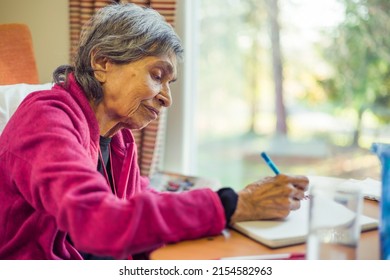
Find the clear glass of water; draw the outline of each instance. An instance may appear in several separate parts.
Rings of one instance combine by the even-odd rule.
[[[360,237],[361,230],[359,220],[361,213],[363,203],[363,199],[359,189],[349,188],[342,185],[337,186],[317,187],[313,186],[310,191],[309,214],[309,229],[307,243],[307,259],[316,260],[346,260],[357,259],[357,249]]]

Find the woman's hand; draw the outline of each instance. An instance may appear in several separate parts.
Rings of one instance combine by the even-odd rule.
[[[289,176],[282,174],[272,177],[267,177],[261,180],[251,183],[242,190],[238,192],[238,200],[236,209],[230,220],[231,224],[242,221],[267,219],[282,218],[287,217],[291,210],[296,210],[300,208],[300,200],[304,198],[309,182],[308,178],[304,176]]]

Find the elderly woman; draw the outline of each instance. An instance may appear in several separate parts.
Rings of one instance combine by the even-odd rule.
[[[148,179],[140,176],[134,140],[130,129],[140,129],[159,116],[162,109],[171,105],[170,83],[176,80],[177,62],[183,52],[180,41],[170,25],[155,11],[129,4],[117,4],[101,9],[93,18],[83,33],[73,66],[61,66],[54,73],[55,84],[51,90],[34,92],[24,100],[7,125],[0,139],[0,245],[0,259],[79,259],[92,257],[130,258],[135,254],[148,252],[166,243],[220,234],[225,227],[237,221],[286,217],[291,210],[298,209],[308,183],[307,177],[281,175],[252,183],[236,194],[231,188],[223,188],[216,192],[206,188],[179,193],[160,193],[150,188]]]

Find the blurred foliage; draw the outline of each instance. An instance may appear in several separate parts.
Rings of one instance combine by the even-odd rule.
[[[364,110],[371,110],[377,119],[383,123],[390,123],[390,37],[386,34],[390,28],[390,0],[337,0],[340,14],[334,24],[326,24],[322,21],[322,35],[317,28],[318,39],[310,41],[300,29],[304,28],[313,30],[318,26],[310,26],[314,21],[309,19],[321,14],[321,10],[308,0],[280,0],[281,12],[281,45],[283,56],[284,97],[289,116],[301,110],[326,113],[342,119],[345,111],[354,112],[348,116],[351,128],[356,128],[354,143],[358,142]],[[216,139],[251,132],[262,135],[272,133],[273,129],[268,122],[263,122],[265,114],[275,114],[272,87],[272,56],[267,23],[267,13],[264,0],[200,0],[198,47],[193,49],[198,50],[197,115],[197,125],[200,140]],[[312,11],[312,15],[303,14],[296,11]],[[298,41],[306,42],[300,45]]]
[[[286,173],[306,173],[345,177],[373,176],[377,158],[364,148],[350,147],[353,129],[360,129],[355,116],[362,117],[362,110],[375,105],[375,117],[369,112],[365,117],[366,123],[360,141],[360,147],[368,147],[380,134],[377,116],[385,123],[390,107],[390,39],[388,35],[390,7],[390,0],[280,0],[281,46],[283,54],[284,94],[289,115],[289,139],[293,143],[276,146],[278,153],[284,152],[285,156],[277,162]],[[264,0],[199,0],[198,41],[200,45],[193,49],[198,51],[197,80],[196,128],[198,132],[197,169],[202,176],[220,178],[223,184],[240,187],[262,175],[269,175],[269,170],[259,158],[258,149],[272,150],[276,138],[269,137],[274,131],[275,114],[272,87],[272,52],[267,25],[267,13]],[[253,129],[255,134],[246,134]],[[255,117],[257,122],[249,124]]]
[[[255,109],[250,109],[257,104],[254,95],[260,91],[249,81],[248,75],[257,72],[253,69],[248,69],[248,61],[257,66],[260,65],[258,56],[253,55],[254,42],[260,36],[256,35],[261,26],[255,14],[249,15],[257,1],[225,0],[217,0],[213,1],[201,0],[199,5],[203,8],[199,9],[199,31],[198,35],[199,49],[198,71],[197,98],[197,123],[200,139],[206,140],[238,134],[244,134],[251,128],[248,120],[253,119],[252,114]],[[253,81],[262,77],[255,73],[256,77],[251,76]]]
[[[333,30],[331,35],[333,38],[331,45],[324,49],[324,57],[334,70],[333,75],[326,79],[320,80],[320,82],[328,94],[329,98],[342,107],[354,108],[358,112],[360,117],[365,109],[370,109],[383,122],[390,122],[390,36],[387,34],[390,29],[390,1],[386,0],[338,0],[345,6],[345,20],[341,23]]]

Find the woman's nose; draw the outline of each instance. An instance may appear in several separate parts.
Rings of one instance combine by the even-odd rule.
[[[172,105],[172,98],[170,88],[169,86],[164,86],[166,87],[163,87],[157,97],[161,105],[165,107],[168,107]]]

